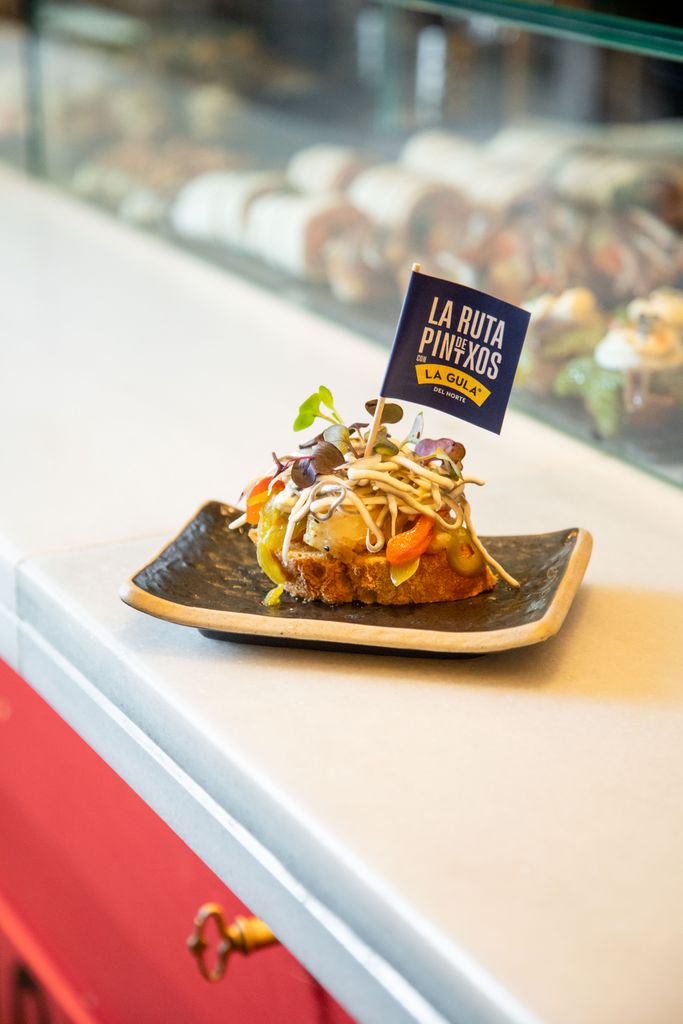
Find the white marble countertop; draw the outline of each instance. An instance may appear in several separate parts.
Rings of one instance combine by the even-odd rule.
[[[683,1017],[679,967],[683,952],[683,742],[683,494],[519,415],[509,414],[502,439],[462,426],[470,468],[490,480],[474,505],[481,532],[529,532],[581,525],[591,530],[596,543],[586,582],[559,637],[542,646],[464,663],[232,646],[138,614],[119,602],[116,588],[208,497],[232,500],[275,445],[288,445],[293,406],[322,381],[331,385],[342,409],[354,410],[377,388],[386,354],[361,339],[148,238],[137,236],[51,191],[4,171],[0,173],[0,283],[3,300],[0,381],[0,651],[276,932],[362,1024],[411,1021],[677,1024]]]

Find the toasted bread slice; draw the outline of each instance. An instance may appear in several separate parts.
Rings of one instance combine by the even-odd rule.
[[[355,601],[370,604],[394,605],[458,600],[474,596],[494,587],[497,580],[487,565],[477,576],[467,577],[458,574],[451,568],[445,550],[422,555],[418,569],[410,579],[396,587],[391,580],[389,564],[383,554],[360,553],[346,562],[302,544],[292,544],[283,570],[286,577],[285,590],[293,596],[304,601],[319,600],[328,604],[340,604]]]

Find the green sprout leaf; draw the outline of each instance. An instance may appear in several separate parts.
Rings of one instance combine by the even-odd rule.
[[[293,427],[293,431],[300,431],[306,429],[312,425],[315,419],[315,415],[306,410],[302,411],[300,410],[294,422]]]
[[[332,414],[334,421],[339,424],[343,424],[343,420],[336,410],[332,393],[326,386],[320,384],[318,391],[320,397],[321,403],[325,405]]]
[[[320,394],[316,392],[312,394],[303,402],[301,407],[316,413],[318,412],[321,401]]]
[[[320,385],[318,391],[321,400],[330,410],[334,410],[334,400],[331,392],[325,385]]]
[[[322,384],[316,392],[312,394],[301,403],[293,427],[295,431],[306,429],[312,425],[316,418],[321,418],[331,423],[342,424],[342,420],[334,406],[334,401],[331,391]],[[321,410],[321,405],[325,406],[332,415],[327,414]]]
[[[317,391],[306,398],[301,404],[296,418],[293,427],[295,431],[306,429],[312,425],[319,413],[319,409],[321,400]]]

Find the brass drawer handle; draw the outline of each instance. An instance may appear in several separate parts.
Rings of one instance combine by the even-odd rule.
[[[199,909],[194,919],[194,929],[187,942],[190,953],[196,958],[198,968],[202,976],[209,982],[216,982],[222,979],[226,971],[229,957],[233,952],[239,952],[245,956],[257,950],[279,942],[263,920],[256,917],[237,916],[230,925],[226,925],[222,907],[216,903],[205,903]],[[215,965],[210,968],[205,955],[212,945],[204,936],[205,925],[212,918],[214,919],[220,938],[216,951]]]

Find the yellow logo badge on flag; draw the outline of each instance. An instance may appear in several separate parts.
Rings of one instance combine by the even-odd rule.
[[[491,391],[473,377],[465,373],[455,371],[442,364],[417,364],[415,368],[418,384],[427,384],[437,388],[450,389],[466,396],[475,402],[480,408],[490,395]]]

